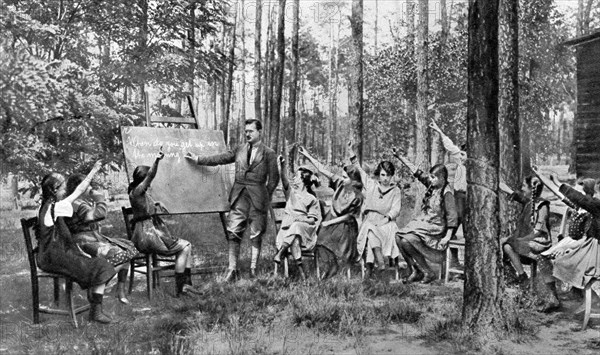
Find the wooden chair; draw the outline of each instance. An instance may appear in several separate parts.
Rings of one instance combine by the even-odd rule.
[[[160,286],[161,271],[174,270],[175,265],[175,261],[173,257],[164,256],[154,253],[139,253],[138,255],[131,259],[129,290],[128,292],[131,293],[134,285],[135,273],[146,275],[146,283],[148,300],[151,300],[153,296],[153,289]],[[128,240],[131,240],[133,236],[132,224],[133,212],[132,207],[122,207],[122,211],[127,233]]]
[[[270,210],[271,217],[275,225],[276,234],[278,233],[283,219],[286,202],[284,201],[280,201],[276,202],[272,202]],[[314,263],[314,267],[316,271],[317,280],[320,280],[320,269],[318,259],[317,246],[312,250],[302,250],[302,258],[312,259]],[[288,260],[289,252],[283,260],[284,277],[289,277],[289,265]],[[274,274],[278,274],[278,266],[279,265],[275,264]]]
[[[600,319],[600,312],[594,313],[591,312],[592,290],[592,286],[596,283],[600,283],[600,279],[592,279],[586,286],[584,290],[584,316],[581,330],[585,330],[590,318]]]
[[[32,291],[33,321],[37,325],[40,321],[39,313],[70,316],[76,329],[78,326],[76,315],[86,311],[90,308],[89,304],[79,307],[75,307],[72,294],[73,286],[73,281],[69,277],[54,273],[45,272],[39,269],[37,265],[36,256],[38,249],[33,247],[32,235],[35,235],[34,230],[37,226],[39,220],[35,217],[30,218],[22,218],[21,222],[30,268]],[[39,279],[53,279],[54,292],[53,296],[55,308],[51,308],[40,305],[39,300]],[[60,282],[61,278],[65,282],[65,286],[67,309],[60,309]]]
[[[464,253],[465,245],[465,239],[459,239],[457,240],[450,240],[447,247],[445,261],[441,270],[444,273],[440,273],[444,275],[444,282],[447,283],[449,282],[450,276],[451,273],[464,275],[464,270],[456,267],[451,267],[451,249],[455,249],[458,251],[462,250]]]

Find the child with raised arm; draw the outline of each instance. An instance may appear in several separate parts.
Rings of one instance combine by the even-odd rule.
[[[326,272],[323,278],[330,278],[336,274],[341,263],[348,264],[354,263],[357,258],[357,247],[358,225],[362,205],[364,198],[361,191],[363,186],[359,171],[352,165],[344,166],[341,175],[334,174],[309,154],[303,147],[299,147],[299,153],[306,157],[320,172],[330,180],[330,186],[334,191],[331,207],[324,219],[318,234],[317,245],[331,255],[333,262],[331,267]]]
[[[523,207],[517,221],[516,228],[509,237],[501,240],[501,245],[506,256],[507,255],[517,274],[517,282],[521,284],[528,280],[528,275],[524,272],[523,263],[536,261],[540,279],[544,288],[540,296],[541,302],[538,311],[549,312],[558,308],[560,304],[552,277],[552,265],[547,258],[543,257],[542,253],[550,248],[552,244],[550,230],[550,202],[540,197],[544,186],[539,178],[535,176],[529,176],[524,180],[521,192],[515,192],[502,181],[499,185],[500,189],[509,194],[510,198],[520,203]]]
[[[583,194],[568,185],[559,182],[555,175],[549,179],[541,175],[534,170],[540,180],[557,196],[570,206],[579,209],[571,219],[568,235],[555,246],[542,254],[554,258],[552,276],[579,289],[585,288],[592,279],[600,279],[600,227],[599,223],[600,217],[600,200],[587,194]],[[595,289],[596,293],[600,296],[600,289]]]
[[[348,142],[348,149],[354,162],[354,167],[359,171],[363,187],[362,192],[365,200],[362,209],[363,219],[357,239],[357,249],[360,259],[365,253],[368,274],[373,273],[375,260],[380,272],[385,270],[386,264],[384,257],[394,260],[399,257],[400,252],[394,238],[399,231],[395,220],[399,216],[401,207],[401,190],[390,182],[395,173],[395,167],[391,162],[387,161],[380,162],[374,172],[376,179],[371,178],[362,168],[358,162],[352,148],[352,142]]]
[[[433,119],[429,126],[440,135],[443,146],[448,155],[448,160],[445,165],[448,171],[448,184],[453,187],[457,218],[457,225],[454,229],[451,239],[456,239],[456,232],[461,225],[465,214],[467,184],[465,163],[467,159],[467,154],[464,149],[459,148],[447,135],[446,136]],[[451,261],[452,265],[459,265],[457,249],[451,249]]]
[[[279,155],[278,162],[283,190],[286,200],[285,215],[282,221],[281,226],[276,239],[276,246],[278,250],[273,260],[278,265],[289,249],[295,261],[302,279],[306,279],[306,275],[302,261],[302,249],[312,250],[316,243],[316,230],[321,220],[321,211],[319,202],[312,191],[312,187],[318,183],[315,172],[309,165],[300,166],[297,170],[291,183],[288,179],[285,160]]]
[[[133,232],[132,240],[138,250],[147,253],[156,253],[160,255],[176,255],[175,267],[176,297],[197,292],[192,286],[191,274],[192,256],[192,246],[189,241],[172,236],[166,225],[158,215],[164,207],[160,202],[155,202],[147,192],[150,187],[158,169],[159,162],[163,159],[164,155],[161,149],[157,155],[153,165],[149,166],[139,165],[134,169],[132,181],[128,188],[129,198],[133,212],[132,228]]]
[[[99,221],[106,218],[108,211],[108,207],[103,194],[89,186],[85,192],[72,203],[73,211],[73,216],[65,220],[76,244],[86,253],[94,257],[98,256],[106,258],[109,263],[114,266],[118,274],[118,279],[116,296],[121,303],[130,304],[125,293],[128,272],[130,265],[130,260],[138,254],[138,251],[130,240],[119,238],[114,238],[103,235],[100,231],[100,226]],[[75,190],[84,180],[85,176],[81,174],[73,174],[67,180],[67,195],[71,195]]]
[[[102,304],[105,285],[116,273],[114,267],[104,258],[87,256],[78,248],[63,218],[73,216],[72,203],[83,193],[87,190],[93,177],[101,167],[100,162],[97,162],[89,174],[74,190],[72,194],[66,196],[66,184],[65,179],[61,174],[53,173],[46,175],[41,182],[42,192],[42,205],[38,214],[38,227],[37,234],[38,244],[37,263],[39,268],[47,272],[55,273],[67,276],[80,285],[81,289],[88,289],[88,300],[91,305],[89,316],[89,320],[101,323],[111,323],[111,318],[103,312]]]
[[[405,282],[412,282],[421,281],[427,284],[435,279],[435,275],[427,263],[427,259],[433,262],[440,262],[443,258],[449,241],[457,225],[457,217],[452,187],[448,185],[448,173],[446,167],[442,164],[438,164],[432,167],[428,173],[423,172],[405,158],[399,155],[394,147],[393,153],[427,189],[424,196],[420,214],[401,229],[397,242],[404,259],[407,263],[410,275],[406,278]]]

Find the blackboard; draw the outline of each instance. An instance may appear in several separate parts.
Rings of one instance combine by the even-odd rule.
[[[122,141],[126,164],[127,174],[130,182],[135,167],[139,165],[151,166],[161,146],[165,156],[160,162],[156,176],[148,192],[154,200],[162,202],[170,214],[204,213],[209,212],[224,212],[229,210],[228,196],[232,186],[235,171],[233,164],[212,167],[200,166],[185,159],[185,155],[188,151],[198,155],[208,155],[225,152],[226,148],[222,131],[169,128],[133,127],[123,126],[121,130]]]

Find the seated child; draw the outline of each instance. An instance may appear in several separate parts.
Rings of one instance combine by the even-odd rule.
[[[318,184],[315,172],[311,166],[305,165],[298,168],[291,183],[287,177],[285,160],[280,156],[278,160],[283,189],[286,199],[285,215],[276,238],[276,246],[278,250],[273,260],[275,263],[279,264],[289,248],[292,255],[296,262],[301,278],[306,280],[306,274],[302,262],[302,250],[312,250],[316,243],[316,230],[321,220],[321,211],[319,202],[312,190],[312,186]]]

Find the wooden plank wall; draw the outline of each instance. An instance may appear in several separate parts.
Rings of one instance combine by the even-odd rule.
[[[600,59],[600,37],[599,39],[577,46],[577,110],[574,128],[574,142],[576,149],[576,171],[578,177],[590,177],[600,179]]]

